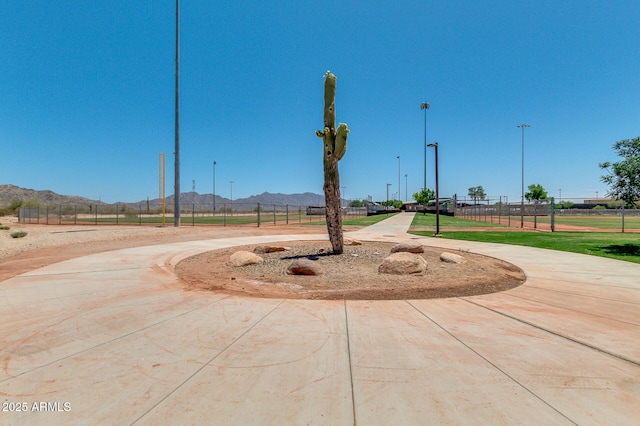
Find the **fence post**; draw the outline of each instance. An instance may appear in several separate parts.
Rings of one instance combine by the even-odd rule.
[[[223,226],[226,226],[226,216],[227,214],[226,203],[223,203]]]
[[[550,201],[551,205],[551,232],[555,232],[555,206],[554,197],[551,197]]]
[[[119,203],[116,203],[116,223],[118,226],[119,222]]]
[[[273,204],[273,215],[274,225],[276,225],[276,206],[277,205]]]
[[[192,226],[195,226],[195,205],[193,202],[192,207]]]
[[[142,223],[142,205],[139,205],[139,224],[141,227]]]
[[[261,206],[259,201],[257,204],[257,226],[260,227],[261,221]]]
[[[286,223],[288,226],[289,222],[289,211],[288,207],[289,207],[287,203],[285,208],[286,210]]]
[[[623,200],[622,207],[622,227],[621,232],[624,233],[625,231],[625,203]]]

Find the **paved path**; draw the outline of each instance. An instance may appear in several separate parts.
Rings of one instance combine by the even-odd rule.
[[[500,294],[435,300],[378,301],[325,301],[247,298],[213,293],[180,291],[176,286],[172,267],[183,258],[203,251],[251,243],[310,239],[314,236],[273,236],[187,242],[114,251],[79,258],[41,268],[0,283],[0,424],[324,424],[328,425],[451,424],[638,424],[640,413],[640,265],[599,258],[530,248],[417,237],[406,233],[413,215],[404,213],[350,235],[360,239],[396,241],[415,238],[425,245],[473,251],[510,261],[524,269],[528,282],[517,288]]]

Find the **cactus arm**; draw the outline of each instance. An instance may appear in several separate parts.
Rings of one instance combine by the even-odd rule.
[[[349,131],[348,126],[344,123],[340,123],[336,132],[335,145],[334,150],[334,154],[337,160],[340,160],[344,155],[346,151],[347,143],[347,139]]]
[[[325,104],[324,111],[324,126],[331,129],[335,129],[335,119],[336,115],[335,108],[335,98],[337,77],[329,71],[325,74],[324,95],[324,100]]]

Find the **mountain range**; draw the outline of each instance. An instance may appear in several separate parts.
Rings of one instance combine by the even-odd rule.
[[[1,184],[0,189],[0,208],[5,207],[17,200],[24,202],[36,202],[42,205],[65,205],[72,204],[95,205],[110,205],[107,203],[77,196],[61,195],[49,190],[36,190],[23,188],[9,184]],[[256,205],[260,203],[266,205],[271,204],[297,206],[313,206],[324,205],[324,196],[310,192],[291,194],[273,193],[265,192],[258,195],[233,200],[233,205],[242,204]],[[195,192],[180,193],[180,205],[213,205],[213,194],[199,194]],[[155,206],[159,205],[159,199],[132,202],[120,202],[112,204],[126,204],[132,206]],[[227,203],[231,203],[230,199],[215,195],[215,204],[221,206]],[[172,195],[166,198],[166,205],[173,205],[174,196]]]

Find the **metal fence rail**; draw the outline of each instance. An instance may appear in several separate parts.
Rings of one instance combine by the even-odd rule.
[[[640,232],[640,209],[625,209],[622,204],[616,202],[614,207],[608,207],[603,204],[596,204],[590,208],[561,208],[564,204],[555,204],[553,198],[547,203],[508,204],[489,200],[484,200],[476,204],[459,206],[455,209],[455,216],[471,220],[514,227],[551,231],[573,231]]]
[[[119,203],[112,205],[105,205],[95,204],[89,205],[71,204],[19,208],[18,217],[20,223],[41,224],[76,224],[151,225],[172,224],[174,219],[173,211],[168,208],[163,209],[158,206],[152,207],[140,203],[130,204]],[[214,212],[212,204],[205,205],[199,204],[183,205],[180,216],[182,225],[219,225],[223,226],[248,225],[258,226],[267,225],[289,224],[325,221],[324,214],[309,214],[307,206],[297,205],[231,203],[217,204]],[[343,208],[343,217],[358,217],[367,216],[367,208]]]

